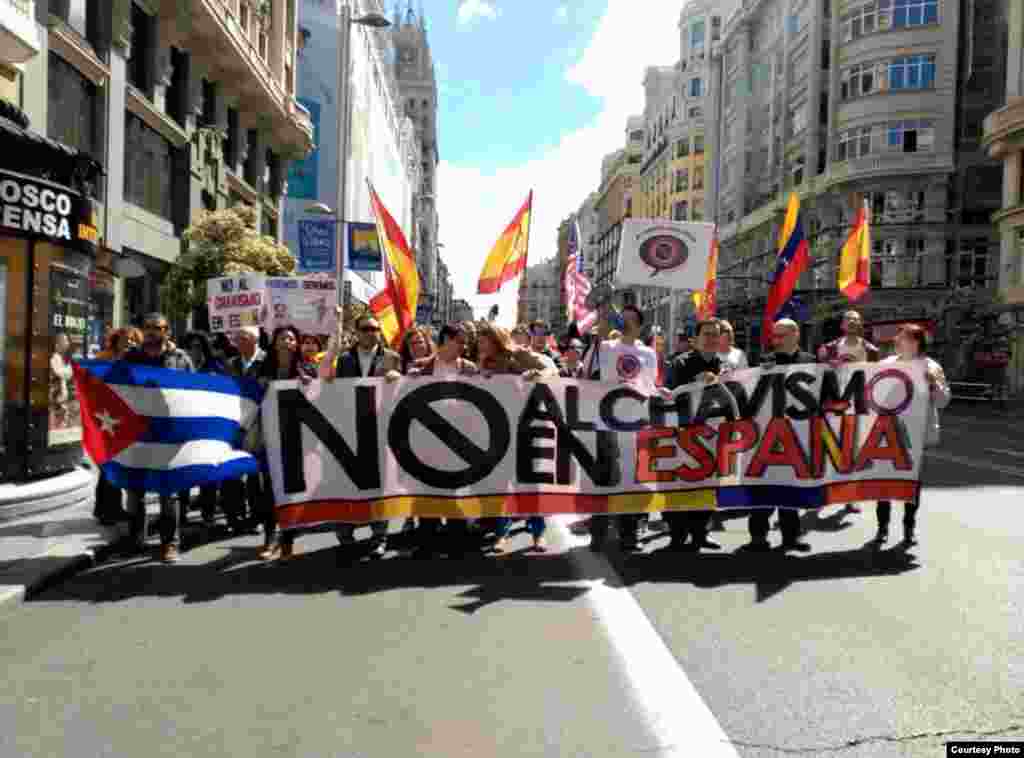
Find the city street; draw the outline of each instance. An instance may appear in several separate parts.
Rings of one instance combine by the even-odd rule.
[[[335,537],[325,533],[299,539],[302,554],[289,564],[260,565],[255,536],[192,548],[175,567],[142,560],[111,561],[2,611],[6,628],[0,658],[9,684],[0,701],[0,754],[7,756],[105,755],[470,756],[779,755],[938,756],[954,738],[1024,739],[1024,516],[1024,431],[1005,418],[947,415],[943,448],[929,457],[918,547],[900,548],[899,505],[894,516],[893,543],[880,553],[863,548],[873,533],[873,513],[843,516],[840,508],[804,520],[815,552],[801,556],[731,554],[746,538],[744,520],[728,519],[722,555],[592,555],[572,518],[555,520],[549,553],[435,562],[393,557],[378,562],[339,566]],[[648,551],[666,543],[655,530]]]

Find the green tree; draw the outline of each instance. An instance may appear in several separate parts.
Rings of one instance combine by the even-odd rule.
[[[276,242],[272,237],[259,234],[256,229],[256,212],[251,206],[240,204],[230,209],[214,211],[202,211],[183,236],[188,248],[172,266],[161,287],[162,308],[171,319],[183,319],[206,303],[206,283],[208,279],[244,273],[263,273],[274,276],[289,276],[294,274],[297,263],[287,247]]]

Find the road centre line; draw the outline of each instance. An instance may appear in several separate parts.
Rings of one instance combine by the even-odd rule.
[[[659,743],[654,755],[738,758],[738,754],[726,734],[628,588],[611,586],[603,579],[587,580],[590,591],[586,595],[620,659],[623,672],[631,684],[635,701],[643,710],[649,726]],[[548,519],[557,542],[571,548],[588,545],[589,537],[572,535],[569,525],[579,517],[561,514]],[[604,556],[580,550],[580,562],[593,562],[586,574],[619,578]]]

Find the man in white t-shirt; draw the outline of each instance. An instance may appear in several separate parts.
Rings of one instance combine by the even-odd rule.
[[[827,363],[834,368],[846,363],[854,363],[875,362],[879,360],[879,351],[877,347],[863,338],[864,326],[862,316],[855,310],[850,310],[844,313],[841,328],[844,336],[821,346],[818,351],[818,360],[823,363]]]
[[[600,371],[600,381],[604,383],[624,383],[635,385],[639,391],[653,392],[657,383],[658,360],[656,352],[642,343],[640,336],[644,318],[642,312],[634,305],[625,305],[620,313],[624,322],[621,339],[600,342],[597,350],[596,361]],[[627,514],[616,517],[622,551],[638,551],[642,514]],[[591,544],[590,549],[596,552],[604,549],[610,516],[593,515],[590,521]]]
[[[734,346],[734,329],[730,322],[723,319],[718,319],[720,335],[719,334],[718,356],[721,362],[722,373],[725,374],[749,368],[747,358],[744,352]]]
[[[658,360],[654,349],[645,345],[639,338],[639,334],[643,316],[634,306],[626,306],[623,310],[625,328],[620,339],[601,342],[598,354],[600,373],[600,381],[608,383],[632,383],[642,390],[650,390],[657,386]]]

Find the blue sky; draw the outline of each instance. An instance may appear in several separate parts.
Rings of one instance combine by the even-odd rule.
[[[643,74],[646,66],[673,64],[678,58],[678,15],[684,0],[423,0],[439,88],[439,138],[441,161],[438,171],[439,241],[445,244],[441,254],[452,274],[456,296],[468,299],[481,317],[493,303],[501,307],[500,323],[509,325],[515,316],[516,286],[509,282],[498,296],[476,296],[476,282],[486,255],[532,189],[535,194],[529,256],[531,266],[557,254],[557,226],[598,188],[602,156],[623,146],[627,116],[643,112]]]
[[[485,4],[463,4],[462,8],[494,8],[497,18],[464,13],[460,24],[456,1],[435,2],[426,7],[431,42],[435,55],[440,96],[440,148],[445,158],[487,169],[527,160],[558,144],[559,137],[597,117],[601,100],[563,77],[585,48],[606,6],[602,0],[557,4],[540,0]]]

